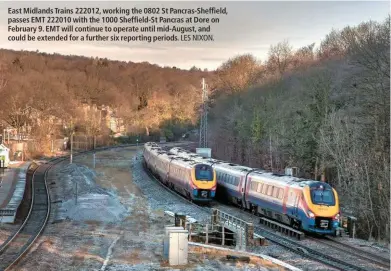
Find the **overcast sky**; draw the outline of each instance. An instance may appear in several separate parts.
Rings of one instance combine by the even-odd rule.
[[[187,69],[194,65],[203,68],[214,69],[229,58],[244,53],[250,53],[262,60],[266,60],[269,47],[285,39],[289,41],[295,49],[315,42],[316,46],[333,28],[340,29],[348,25],[354,26],[364,21],[372,20],[383,21],[390,12],[390,1],[379,2],[375,1],[348,1],[344,2],[318,1],[284,2],[280,1],[238,2],[178,2],[137,2],[55,1],[48,2],[26,1],[0,2],[0,17],[5,19],[0,20],[0,48],[7,48],[17,50],[38,50],[43,52],[104,57],[111,59],[138,62],[146,61],[164,66],[174,66]],[[213,6],[227,8],[228,15],[219,16],[220,23],[211,25],[211,34],[214,34],[215,42],[148,43],[126,42],[85,43],[58,43],[48,42],[44,43],[32,42],[8,42],[8,8],[31,7],[45,8],[50,7],[67,8],[84,6],[105,8],[114,7],[130,8],[136,5],[141,8],[148,7],[164,7],[187,8],[208,7]]]

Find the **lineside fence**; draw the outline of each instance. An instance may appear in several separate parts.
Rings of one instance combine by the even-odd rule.
[[[223,246],[233,247],[237,250],[245,251],[250,246],[256,246],[265,245],[265,238],[261,236],[254,234],[254,228],[253,224],[216,209],[212,209],[211,219],[209,223],[200,223],[189,220],[187,216],[179,213],[175,214],[175,226],[185,228],[189,233],[189,241],[194,242],[201,242],[207,244],[215,244]]]

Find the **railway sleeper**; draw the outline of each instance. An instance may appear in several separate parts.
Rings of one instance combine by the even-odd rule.
[[[303,232],[298,231],[282,224],[262,217],[260,220],[260,223],[265,225],[284,234],[292,237],[296,237],[298,240],[302,240],[304,237],[305,236]]]

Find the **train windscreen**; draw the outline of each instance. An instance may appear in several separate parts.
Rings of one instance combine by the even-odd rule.
[[[213,170],[211,166],[207,165],[196,165],[195,170],[196,180],[211,181],[213,181]]]
[[[318,184],[310,186],[311,199],[314,204],[332,206],[336,205],[335,204],[335,199],[333,191],[331,187],[327,184]]]

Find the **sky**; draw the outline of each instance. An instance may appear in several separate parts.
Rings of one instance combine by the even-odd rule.
[[[223,1],[215,2],[193,1],[159,2],[146,1],[142,2],[56,1],[8,1],[0,3],[0,18],[5,18],[0,21],[0,48],[19,50],[26,50],[65,54],[80,55],[105,58],[124,61],[141,62],[145,61],[162,66],[174,66],[185,69],[195,66],[211,70],[215,69],[228,59],[241,54],[251,53],[261,60],[266,60],[270,46],[287,39],[295,50],[315,42],[317,46],[324,37],[333,29],[341,29],[347,25],[354,26],[364,21],[373,20],[381,22],[387,17],[390,11],[390,1],[384,1],[290,1],[286,2],[278,1],[267,1],[238,2]],[[112,8],[116,7],[131,8],[135,6],[141,8],[148,7],[171,8],[194,8],[225,7],[228,15],[203,15],[204,18],[218,17],[219,23],[199,24],[195,27],[211,25],[210,32],[200,34],[213,34],[214,42],[198,42],[194,41],[172,42],[109,42],[69,42],[8,41],[9,36],[20,36],[18,32],[8,33],[8,26],[23,25],[8,22],[8,18],[30,17],[43,15],[22,15],[8,14],[8,8],[24,8],[31,7],[46,8],[50,7],[65,8],[87,7]],[[124,33],[116,35],[149,35],[152,33]],[[171,17],[194,17],[198,15],[171,15]],[[120,26],[143,26],[123,22]],[[159,26],[168,24],[149,23],[144,26],[154,25]],[[93,26],[118,26],[107,23]],[[22,26],[38,26],[39,24],[31,25],[26,24]],[[193,24],[184,24],[181,26],[192,26]],[[101,33],[109,36],[114,33]],[[60,15],[65,16],[78,17],[75,15]],[[66,26],[70,24],[66,23],[58,25]],[[83,36],[88,33],[78,33]],[[174,33],[167,33],[168,37]],[[159,17],[168,15],[156,15]],[[92,25],[88,23],[82,26]]]

